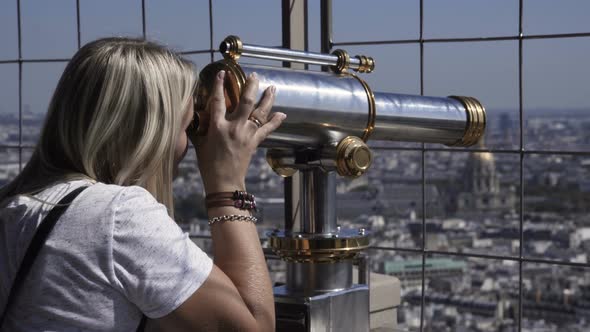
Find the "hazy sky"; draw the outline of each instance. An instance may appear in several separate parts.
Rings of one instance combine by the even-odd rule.
[[[518,108],[518,41],[495,41],[463,43],[426,43],[424,50],[424,80],[425,94],[442,96],[454,94],[475,96],[483,102],[491,113],[507,110],[516,112]],[[590,37],[546,40],[525,40],[523,50],[524,106],[529,115],[539,108],[567,108],[590,109]],[[424,38],[513,36],[518,34],[518,0],[424,0]],[[376,40],[417,39],[419,35],[419,0],[396,0],[368,1],[334,0],[334,42]],[[75,0],[22,0],[22,56],[26,59],[53,58],[70,58],[77,48]],[[208,0],[146,0],[147,36],[179,50],[201,50],[210,48],[209,33]],[[226,35],[236,34],[248,43],[267,45],[281,45],[281,0],[221,1],[213,0],[213,35],[215,47]],[[419,44],[402,45],[340,46],[354,54],[366,54],[376,58],[376,72],[364,76],[374,90],[419,94]],[[141,0],[80,0],[81,39],[83,43],[104,36],[120,35],[141,36]],[[590,0],[524,0],[524,35],[556,33],[590,32]],[[48,63],[25,63],[23,67],[23,104],[35,112],[45,112],[49,98],[66,62]],[[0,61],[18,58],[16,0],[0,0]],[[0,112],[18,114],[18,64],[0,64]],[[309,33],[311,50],[319,51],[319,1],[309,0]],[[209,55],[189,56],[201,67],[209,61]]]

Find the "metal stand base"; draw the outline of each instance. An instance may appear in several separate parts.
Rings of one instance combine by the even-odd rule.
[[[333,332],[351,331],[360,332],[369,331],[369,289],[367,285],[359,284],[346,289],[310,296],[304,296],[290,293],[285,286],[274,287],[276,317],[276,330],[294,332]]]

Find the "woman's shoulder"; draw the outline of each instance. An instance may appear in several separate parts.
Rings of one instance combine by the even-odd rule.
[[[115,205],[120,205],[129,201],[140,201],[153,204],[154,203],[158,203],[152,194],[144,188],[136,185],[130,186],[124,186],[113,184],[109,184],[98,182],[89,187],[88,194],[105,200]]]
[[[69,193],[80,187],[88,187],[85,191],[80,194],[79,203],[86,206],[94,206],[98,208],[104,209],[110,206],[116,208],[121,205],[128,205],[129,201],[133,201],[137,203],[140,201],[146,204],[157,204],[156,200],[151,193],[142,187],[134,185],[132,186],[125,186],[114,184],[110,184],[85,179],[81,180],[75,180],[58,183],[48,187],[33,198],[41,201],[57,203],[57,201]]]
[[[20,195],[14,198],[9,204],[13,206],[25,206],[32,210],[38,210],[47,212],[64,197],[69,193],[81,187],[88,187],[74,201],[68,210],[83,211],[89,212],[97,210],[106,213],[113,213],[119,210],[127,208],[134,209],[140,209],[150,206],[158,206],[159,204],[152,194],[145,189],[139,186],[124,186],[93,181],[91,180],[82,179],[76,180],[64,181],[50,185],[40,192],[33,195]]]
[[[69,193],[81,187],[88,187],[76,197],[60,219],[64,220],[63,225],[72,224],[89,232],[107,233],[131,227],[144,226],[146,220],[150,220],[154,224],[167,224],[171,219],[165,206],[159,203],[149,191],[139,186],[124,186],[86,180],[74,180],[56,183],[35,194],[19,195],[11,199],[8,204],[0,208],[0,220],[10,220],[13,227],[36,227],[39,223],[56,205],[64,197]]]
[[[82,195],[79,204],[79,208],[84,209],[98,209],[103,211],[112,215],[115,220],[123,220],[136,219],[149,213],[153,214],[155,211],[162,212],[167,216],[167,211],[164,205],[160,204],[150,192],[142,187],[138,186],[123,186],[112,184],[108,184],[97,182],[89,187]]]
[[[72,203],[62,217],[64,224],[70,224],[68,233],[85,233],[90,237],[92,232],[99,237],[105,237],[105,241],[112,243],[113,250],[120,247],[122,243],[128,243],[142,237],[142,231],[154,229],[153,234],[159,234],[166,232],[177,232],[173,228],[178,227],[171,219],[165,206],[159,203],[149,191],[139,186],[123,186],[96,182],[89,184],[85,184],[89,187],[81,193]]]

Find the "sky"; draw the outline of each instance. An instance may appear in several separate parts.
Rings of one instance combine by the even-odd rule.
[[[487,108],[490,114],[507,111],[518,114],[518,40],[462,43],[426,43],[424,47],[424,94],[433,96],[468,95],[478,98]],[[523,102],[526,114],[531,115],[542,109],[590,109],[590,37],[525,41],[523,45]],[[443,38],[513,36],[518,34],[518,0],[424,0],[424,38]],[[333,0],[334,42],[419,39],[419,0],[354,1],[350,0]],[[76,0],[21,0],[22,38],[22,58],[27,59],[55,58],[69,59],[77,49]],[[208,0],[146,0],[146,24],[148,37],[181,51],[210,49]],[[236,34],[246,43],[274,46],[281,44],[281,0],[213,0],[213,46],[217,46],[226,35]],[[417,43],[390,45],[338,46],[354,54],[364,54],[376,58],[376,72],[363,76],[375,91],[420,94],[420,49]],[[142,36],[141,0],[80,0],[81,44],[100,37],[117,35]],[[590,32],[590,0],[525,0],[523,8],[523,35]],[[44,113],[56,83],[65,66],[65,62],[25,63],[23,67],[23,104],[25,109],[38,113]],[[16,0],[0,0],[0,61],[18,58]],[[0,114],[18,114],[18,64],[0,64]],[[309,46],[311,51],[320,51],[320,1],[309,0]],[[209,55],[188,56],[201,68],[209,62]]]

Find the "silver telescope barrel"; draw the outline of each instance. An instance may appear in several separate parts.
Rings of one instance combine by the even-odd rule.
[[[372,140],[426,142],[435,143],[441,143],[451,146],[469,146],[475,144],[483,134],[485,126],[485,112],[483,107],[475,98],[454,96],[450,97],[432,97],[376,92],[375,97],[376,109],[377,113],[375,127],[371,136]]]
[[[293,147],[316,148],[339,141],[348,136],[358,136],[364,141],[370,140],[401,141],[439,143],[451,146],[467,146],[475,144],[483,134],[486,120],[484,107],[475,99],[468,97],[430,97],[378,92],[373,93],[368,84],[356,75],[349,73],[340,74],[251,65],[239,64],[232,60],[222,60],[206,66],[201,72],[197,103],[197,109],[203,109],[210,92],[216,73],[220,70],[224,70],[232,74],[226,76],[225,88],[228,109],[231,113],[236,105],[247,77],[251,72],[256,72],[260,83],[258,98],[270,84],[276,86],[276,95],[273,110],[283,112],[288,115],[283,125],[264,142],[262,146],[281,148]],[[198,132],[202,134],[206,129],[207,115],[200,110],[197,114],[200,121]]]

